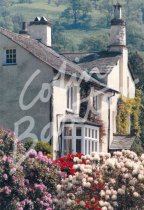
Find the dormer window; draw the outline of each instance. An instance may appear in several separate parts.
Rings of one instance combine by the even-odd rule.
[[[16,49],[6,49],[5,52],[5,64],[11,65],[12,64],[16,64]]]
[[[68,87],[67,92],[67,109],[72,110],[73,110],[74,94],[73,93],[73,87]]]

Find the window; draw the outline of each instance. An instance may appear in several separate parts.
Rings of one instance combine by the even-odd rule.
[[[73,87],[69,87],[67,90],[67,107],[68,109],[73,110]]]
[[[86,133],[88,129],[89,133],[88,131],[87,135],[84,136],[85,146],[85,154],[91,154],[91,152],[99,152],[99,128],[96,128],[92,126],[88,126],[88,124],[85,128],[85,133]]]
[[[6,49],[5,52],[5,63],[8,64],[16,64],[16,49]]]
[[[66,155],[70,153],[72,153],[72,139],[64,139],[64,155]]]
[[[65,124],[64,127],[62,134],[62,156],[67,154],[70,153],[75,153],[90,154],[93,152],[99,152],[99,128],[94,126],[77,124]]]
[[[93,106],[96,111],[98,111],[98,96],[94,96],[93,99]]]

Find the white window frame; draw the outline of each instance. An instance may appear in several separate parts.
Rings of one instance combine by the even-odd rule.
[[[64,150],[64,141],[70,139],[72,139],[72,153],[76,154],[77,153],[76,148],[76,142],[77,140],[81,140],[81,153],[85,155],[88,154],[92,154],[90,153],[95,152],[99,153],[99,127],[91,126],[92,125],[88,125],[82,124],[84,125],[78,124],[65,124],[63,128],[62,137],[62,144],[61,146],[62,150],[61,152],[62,156],[66,155],[65,151]],[[70,136],[65,136],[64,133],[64,128],[71,128],[72,130],[72,135]],[[76,133],[77,128],[81,128],[81,136],[77,136]],[[94,148],[92,147],[93,145],[94,147]]]
[[[8,49],[4,49],[4,64],[7,65],[15,65],[17,61],[17,53],[16,48],[6,48]],[[9,61],[8,63],[8,59],[12,61],[11,62]],[[9,54],[8,52],[9,50]]]

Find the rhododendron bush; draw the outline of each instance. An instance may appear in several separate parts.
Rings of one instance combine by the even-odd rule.
[[[121,152],[114,152],[113,155],[100,153],[101,154],[93,153],[90,155],[75,154],[70,154],[55,161],[53,161],[41,152],[37,152],[32,149],[27,152],[20,141],[18,141],[12,132],[8,130],[0,129],[0,209],[5,210],[87,210],[142,210],[144,205],[144,154],[139,157],[133,152],[128,150],[125,150]]]
[[[53,208],[52,197],[55,193],[57,182],[59,182],[59,176],[57,168],[55,165],[52,165],[52,160],[43,155],[40,151],[38,154],[35,150],[30,150],[26,155],[23,145],[15,137],[11,131],[1,129],[0,132],[0,209],[5,210],[52,210]]]
[[[68,167],[68,165],[73,166],[72,174],[70,174],[70,170],[67,169],[69,175],[63,179],[61,184],[57,186],[57,190],[58,194],[56,200],[55,198],[56,209],[94,209],[111,210],[115,209],[122,210],[132,209],[134,210],[138,209],[142,210],[144,205],[144,154],[140,158],[132,151],[125,150],[121,152],[115,152],[111,158],[110,154],[100,154],[92,153],[92,155],[85,155],[74,156],[69,160],[70,155],[64,159],[67,159],[72,163],[67,165],[65,164],[63,166],[61,159],[56,161],[58,162],[63,170]]]

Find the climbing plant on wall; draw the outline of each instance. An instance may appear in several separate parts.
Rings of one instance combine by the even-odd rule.
[[[123,135],[133,134],[134,135],[139,136],[141,132],[140,120],[139,120],[141,113],[142,107],[143,109],[142,100],[142,96],[141,98],[142,93],[141,90],[137,89],[136,92],[136,97],[133,99],[128,98],[124,97],[121,96],[118,103],[117,123],[117,133]]]

